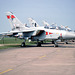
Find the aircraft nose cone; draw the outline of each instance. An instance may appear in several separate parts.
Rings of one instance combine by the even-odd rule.
[[[75,39],[75,33],[71,32],[68,32],[67,35],[67,37],[71,39]]]
[[[68,39],[66,40],[71,39],[75,39],[75,33],[73,32],[69,32],[65,31],[63,35],[62,34],[63,39]]]

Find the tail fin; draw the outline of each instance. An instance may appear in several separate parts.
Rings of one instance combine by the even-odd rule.
[[[44,27],[44,28],[49,29],[49,24],[45,21],[43,21]]]
[[[11,12],[7,12],[6,14],[7,18],[9,21],[11,25],[12,29],[14,29],[19,28],[24,26],[24,24],[22,24],[16,16]]]
[[[34,27],[38,27],[39,26],[37,22],[33,19],[32,18],[28,18],[30,25]]]
[[[50,26],[48,25],[50,24],[45,21],[43,21],[44,26]]]

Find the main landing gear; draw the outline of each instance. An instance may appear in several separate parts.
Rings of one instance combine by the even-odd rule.
[[[39,42],[38,38],[37,40],[37,47],[41,47],[41,42]]]
[[[37,47],[41,47],[41,42],[37,42]]]
[[[41,43],[42,44],[38,39],[37,41],[37,47],[41,47]],[[58,45],[56,41],[53,41],[54,47],[58,47]],[[26,47],[25,42],[26,41],[22,42],[21,47]]]
[[[68,44],[68,42],[65,42],[65,44]]]
[[[53,42],[54,46],[54,47],[58,47],[58,45],[56,41]]]
[[[22,42],[21,47],[25,47],[25,42]]]
[[[68,44],[68,41],[65,41],[65,44]]]
[[[21,47],[26,47],[25,43],[25,39],[23,43],[22,41]]]
[[[54,47],[58,47],[58,44],[54,44]]]
[[[52,44],[55,44],[54,40],[53,42],[52,40]]]

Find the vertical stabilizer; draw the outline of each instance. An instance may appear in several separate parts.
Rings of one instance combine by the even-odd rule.
[[[38,27],[39,26],[37,22],[33,19],[32,18],[28,18],[30,25],[34,27]]]
[[[44,27],[45,28],[49,29],[49,23],[48,23],[45,21],[43,21]]]
[[[6,14],[7,18],[9,21],[11,25],[12,29],[14,29],[19,28],[24,26],[24,24],[22,24],[16,16],[11,12],[7,12]]]
[[[50,26],[48,25],[50,24],[45,21],[43,21],[44,26],[47,26],[45,25]]]

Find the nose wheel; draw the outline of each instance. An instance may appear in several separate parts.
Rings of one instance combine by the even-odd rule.
[[[68,44],[68,42],[65,42],[65,44]]]
[[[57,42],[54,42],[54,47],[58,47],[58,46]]]
[[[64,44],[68,44],[68,41],[67,40],[63,41],[66,43]]]
[[[54,44],[54,47],[58,47],[58,45],[56,44]]]

